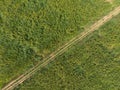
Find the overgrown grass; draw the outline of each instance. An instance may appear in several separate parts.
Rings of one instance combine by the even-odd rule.
[[[85,26],[89,25],[107,13],[113,8],[111,4],[104,2],[104,0],[85,0],[87,1],[81,0],[0,0],[0,87],[2,87],[6,83],[12,79],[18,76],[26,70],[35,65],[36,63],[49,54],[57,48],[76,35],[83,31]]]
[[[46,67],[45,67],[42,69],[31,78],[25,82],[17,88],[14,90],[119,90],[120,88],[120,76],[119,78],[120,72],[120,25],[120,15],[119,15],[107,23],[97,31],[93,34],[89,36],[81,42],[80,42],[74,46],[62,55],[56,58],[56,61],[53,62]]]

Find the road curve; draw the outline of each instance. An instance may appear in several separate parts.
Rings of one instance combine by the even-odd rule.
[[[59,48],[55,51],[52,53],[47,57],[42,60],[42,62],[40,62],[35,66],[29,70],[27,71],[23,74],[14,80],[12,81],[2,88],[2,90],[12,90],[17,86],[22,83],[27,79],[29,78],[39,70],[43,67],[47,65],[52,61],[56,59],[55,58],[59,55],[60,55],[65,52],[68,48],[69,47],[70,47],[75,43],[79,41],[80,41],[93,32],[97,30],[98,30],[99,26],[100,27],[110,20],[115,16],[117,16],[120,12],[120,6],[119,6],[116,8],[107,15],[102,18],[95,23],[89,27],[85,29],[85,31],[81,33],[72,39],[64,45],[63,46]]]

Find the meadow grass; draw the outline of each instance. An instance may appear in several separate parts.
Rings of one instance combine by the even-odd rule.
[[[15,78],[26,71],[27,70],[32,67],[38,62],[62,45],[76,35],[83,31],[85,27],[90,25],[97,20],[110,11],[115,7],[108,3],[103,0],[85,0],[87,1],[81,0],[0,0],[0,87],[1,87],[11,80]]]
[[[48,66],[43,68],[38,72],[31,78],[23,83],[23,84],[19,86],[14,90],[119,90],[120,88],[120,76],[119,78],[120,72],[120,31],[119,33],[120,27],[120,15],[117,16],[103,26],[97,31],[91,35],[86,38],[82,41],[76,44],[66,52],[62,55],[56,58],[56,60],[48,65]]]

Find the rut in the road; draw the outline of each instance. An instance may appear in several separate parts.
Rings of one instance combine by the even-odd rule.
[[[15,88],[17,86],[23,82],[27,79],[29,78],[39,70],[41,70],[39,69],[47,65],[52,61],[55,60],[56,57],[61,54],[65,52],[68,48],[69,47],[70,47],[75,43],[82,40],[84,38],[96,30],[107,22],[115,16],[119,14],[120,12],[120,6],[118,7],[114,10],[109,13],[109,14],[105,16],[101,19],[99,20],[91,26],[88,28],[83,32],[77,36],[72,39],[67,43],[61,47],[59,48],[54,52],[47,57],[41,62],[37,64],[37,65],[32,68],[16,79],[12,81],[4,87],[3,86],[2,90],[11,90]]]

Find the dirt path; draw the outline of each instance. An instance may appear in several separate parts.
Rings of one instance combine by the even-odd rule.
[[[105,0],[105,1],[110,3],[111,4],[115,1],[113,0]]]
[[[35,66],[29,70],[19,77],[9,83],[4,87],[3,86],[2,90],[12,90],[17,86],[22,83],[27,79],[29,78],[39,70],[43,67],[47,65],[52,61],[59,55],[60,55],[65,52],[68,48],[69,47],[70,47],[75,43],[79,41],[80,41],[93,32],[103,25],[105,24],[103,23],[105,23],[112,19],[112,18],[120,13],[120,6],[118,7],[112,11],[107,15],[103,17],[103,18],[99,20],[91,26],[85,30],[85,31],[81,33],[77,36],[72,39],[67,43],[61,47],[59,48],[54,52],[47,57],[46,58],[45,57],[43,61],[39,63]]]

